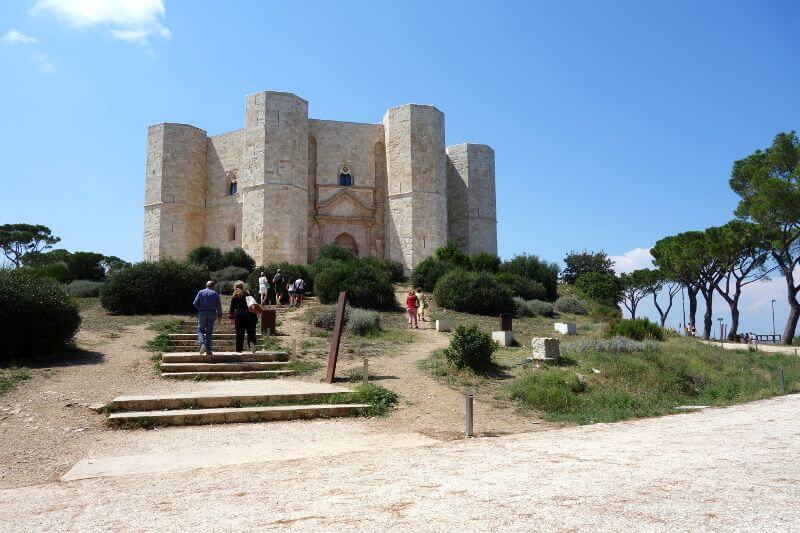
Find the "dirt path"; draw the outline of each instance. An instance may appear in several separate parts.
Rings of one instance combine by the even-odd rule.
[[[651,419],[442,443],[424,447],[373,450],[353,453],[171,473],[82,480],[0,491],[0,531],[106,531],[110,530],[213,531],[289,530],[294,531],[457,531],[793,531],[800,521],[800,394],[731,407]]]

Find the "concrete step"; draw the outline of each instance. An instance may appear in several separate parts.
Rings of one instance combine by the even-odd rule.
[[[288,353],[279,351],[261,351],[254,354],[247,352],[242,353],[232,352],[216,352],[211,356],[201,355],[196,352],[175,352],[162,355],[161,359],[162,363],[212,363],[235,362],[256,362],[289,361]]]
[[[218,393],[198,394],[182,394],[151,396],[123,396],[115,398],[107,406],[111,412],[132,411],[153,411],[173,409],[186,409],[209,408],[280,405],[329,404],[333,398],[348,400],[353,393],[347,392],[310,392],[306,393],[263,393],[241,394]]]
[[[260,379],[267,379],[293,375],[293,370],[265,370],[261,371],[253,370],[249,371],[216,371],[194,372],[162,372],[160,377],[170,379],[181,379],[190,380],[194,379],[201,380],[219,380]]]
[[[199,345],[196,344],[192,345],[171,345],[160,351],[163,353],[186,353],[191,351],[198,355]],[[218,353],[235,353],[235,344],[226,342],[213,342],[212,348],[214,356]],[[257,352],[261,351],[257,345]]]
[[[288,365],[288,362],[249,362],[242,361],[238,362],[187,362],[165,363],[161,363],[161,370],[166,373],[187,372],[228,372],[251,371],[259,371],[283,369]]]
[[[185,340],[196,341],[198,336],[197,331],[192,332],[194,333],[173,333],[169,334],[170,340]],[[212,339],[235,339],[236,335],[235,332],[219,332],[215,331],[212,335]],[[256,337],[260,339],[261,335],[260,333],[256,333]]]
[[[358,414],[369,408],[369,404],[315,404],[313,405],[299,405],[256,407],[194,409],[183,409],[160,411],[144,411],[113,413],[108,417],[109,424],[115,425],[188,425],[286,420],[348,416]]]

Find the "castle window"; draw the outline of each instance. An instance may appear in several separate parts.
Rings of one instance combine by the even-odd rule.
[[[231,171],[226,173],[227,181],[227,194],[231,196],[236,194],[238,192],[237,175],[235,171]]]
[[[232,225],[228,227],[228,241],[235,241],[236,239],[236,230],[235,226]]]
[[[350,170],[348,166],[343,166],[339,175],[339,186],[353,186],[353,179]]]

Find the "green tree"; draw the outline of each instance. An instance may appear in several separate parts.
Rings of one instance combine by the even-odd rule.
[[[622,287],[622,303],[629,312],[632,320],[636,320],[636,311],[640,302],[650,293],[653,278],[651,269],[640,269],[627,273],[623,273],[619,276]]]
[[[697,295],[700,289],[700,271],[701,263],[700,259],[692,254],[689,246],[697,237],[699,232],[686,232],[660,239],[650,251],[654,259],[654,264],[659,268],[666,278],[679,282],[686,288],[689,301],[689,324],[696,325],[697,301]]]
[[[652,295],[654,304],[660,316],[660,324],[662,328],[665,326],[668,315],[673,305],[674,298],[684,285],[678,281],[670,279],[670,277],[660,269],[650,270],[648,291]],[[665,294],[667,299],[666,304],[660,304],[658,298],[660,294]]]
[[[472,269],[476,271],[487,271],[495,273],[499,271],[501,262],[500,258],[496,255],[484,252],[479,252],[472,255],[470,258]]]
[[[72,279],[99,281],[104,279],[105,275],[105,270],[101,264],[104,258],[102,254],[91,252],[74,252],[66,256],[65,261],[69,269]]]
[[[15,224],[7,224],[0,226],[0,249],[5,256],[17,269],[22,263],[22,257],[27,254],[40,252],[46,249],[50,249],[55,244],[60,242],[60,238],[53,236],[50,228],[43,225],[34,225],[22,223]]]
[[[535,255],[522,254],[513,257],[510,261],[506,261],[501,264],[500,271],[517,274],[544,285],[547,291],[547,299],[550,301],[555,301],[557,297],[557,283],[559,272],[559,265],[541,259]]]
[[[192,264],[204,266],[210,271],[214,271],[219,270],[225,266],[222,252],[217,248],[205,245],[199,245],[190,251],[187,256],[187,261]]]
[[[254,259],[247,254],[241,247],[236,247],[231,250],[223,254],[223,262],[225,267],[232,266],[243,268],[249,271],[251,271],[256,267]]]
[[[434,256],[439,260],[451,263],[464,269],[469,270],[471,269],[471,264],[470,257],[459,248],[455,243],[448,241],[445,246],[438,248],[434,251]]]
[[[741,219],[755,223],[758,227],[762,245],[777,265],[785,279],[790,310],[782,340],[787,345],[792,343],[800,315],[800,302],[797,297],[800,290],[800,280],[795,280],[795,270],[800,264],[800,143],[795,132],[780,133],[775,137],[771,146],[764,150],[757,150],[748,157],[734,162],[730,182],[731,187],[741,198],[735,213]]]
[[[604,251],[594,252],[583,251],[579,252],[572,251],[568,253],[564,260],[566,266],[562,273],[561,278],[564,283],[570,284],[574,284],[580,276],[594,272],[614,275],[614,262]]]
[[[623,286],[620,278],[616,276],[613,272],[590,271],[580,275],[575,281],[575,286],[585,297],[605,305],[613,306],[617,306],[622,299],[622,292]]]
[[[106,276],[115,274],[124,269],[132,265],[128,262],[120,258],[115,256],[104,256],[100,264],[103,266]]]

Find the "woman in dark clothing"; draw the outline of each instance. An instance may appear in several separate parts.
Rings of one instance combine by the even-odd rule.
[[[236,337],[236,352],[242,353],[243,349],[245,331],[247,335],[249,348],[254,353],[256,352],[255,348],[257,315],[249,311],[246,299],[249,294],[244,288],[244,283],[239,281],[235,284],[235,288],[230,305],[229,317],[235,325]]]

